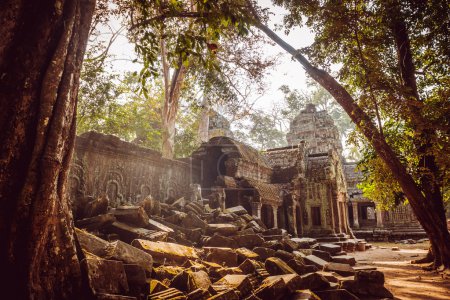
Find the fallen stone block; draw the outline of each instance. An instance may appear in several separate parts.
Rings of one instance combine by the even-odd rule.
[[[230,290],[223,292],[213,296],[207,300],[239,300],[239,295],[233,290]]]
[[[317,273],[325,278],[331,283],[339,283],[339,278],[343,278],[338,274],[333,272],[327,271],[317,271]]]
[[[239,265],[239,269],[241,269],[244,274],[252,274],[257,272],[257,268],[258,269],[264,268],[264,265],[261,263],[255,260],[249,259],[247,259]]]
[[[320,244],[319,248],[320,250],[328,252],[331,255],[335,255],[337,253],[342,251],[342,249],[340,245],[324,243],[325,244]]]
[[[149,225],[149,218],[143,207],[139,206],[118,206],[113,212],[114,215],[119,222],[121,222],[139,227],[145,227]]]
[[[129,295],[135,296],[140,298],[141,295],[145,295],[149,293],[149,292],[145,270],[140,266],[135,264],[124,264],[124,268],[129,288]]]
[[[358,271],[355,275],[354,280],[346,280],[341,282],[341,288],[345,289],[359,297],[370,297],[389,298],[393,298],[392,294],[389,290],[384,287],[384,273],[377,271]]]
[[[194,272],[189,270],[185,270],[185,271],[178,273],[173,279],[170,286],[184,292],[189,293],[197,289],[202,289],[207,290],[211,286],[211,282],[208,275],[205,271],[200,271]]]
[[[155,279],[151,279],[153,280],[150,280],[150,286],[149,291],[150,289],[150,294],[154,294],[168,289],[169,287],[160,281]]]
[[[152,277],[164,283],[168,281],[172,281],[178,274],[182,273],[185,269],[179,266],[172,266],[167,265],[163,266],[160,266],[153,269]]]
[[[330,262],[332,260],[331,256],[328,252],[314,249],[312,251],[312,255],[316,256],[328,262]]]
[[[309,273],[300,276],[301,280],[301,284],[299,288],[300,289],[309,289],[313,291],[323,290],[328,289],[330,288],[330,284],[328,280],[324,277],[317,273]]]
[[[234,239],[217,234],[215,234],[211,237],[206,237],[204,241],[203,242],[203,246],[208,247],[218,247],[237,248],[238,244],[235,239]]]
[[[159,216],[161,215],[161,206],[160,201],[155,200],[152,196],[148,196],[138,204],[139,206],[143,207],[148,216],[154,215]]]
[[[292,253],[282,250],[277,250],[275,253],[274,257],[277,257],[281,259],[285,262],[287,263],[291,260],[295,259],[295,255]]]
[[[109,244],[110,243],[94,235],[87,232],[87,231],[76,228],[75,227],[75,232],[80,245],[84,252],[86,251],[100,257],[104,257],[107,253],[106,249]]]
[[[295,274],[284,274],[286,275],[281,275],[271,276],[265,279],[264,281],[266,282],[271,281],[275,281],[281,278],[284,282],[287,289],[288,293],[292,293],[301,288],[302,284],[302,281],[299,275]]]
[[[295,274],[297,273],[283,261],[280,259],[275,257],[271,257],[265,260],[265,267],[269,274],[274,275]]]
[[[107,213],[109,202],[108,197],[104,194],[96,198],[95,200],[88,202],[85,204],[82,216],[84,218],[88,218]]]
[[[275,300],[284,299],[287,290],[286,285],[283,279],[282,278],[276,279],[278,280],[268,279],[269,277],[265,278],[262,283],[254,292],[254,294],[261,299],[266,299]]]
[[[332,262],[347,264],[351,266],[354,266],[356,263],[356,261],[354,257],[353,256],[345,255],[342,255],[338,256],[333,256],[332,258]]]
[[[309,290],[297,290],[286,299],[291,300],[321,300],[315,293]],[[335,299],[337,300],[341,300],[341,299]],[[342,300],[345,300],[343,298]]]
[[[136,239],[143,239],[151,241],[163,241],[167,240],[168,234],[167,232],[157,231],[147,229],[143,228],[133,227],[124,223],[118,222],[114,222],[109,228],[110,231],[117,234],[123,242],[130,243]]]
[[[264,242],[264,240],[260,235],[256,234],[240,234],[230,237],[234,240],[235,240],[239,247],[244,247],[249,249],[253,249],[255,247],[260,247]]]
[[[230,248],[214,247],[205,247],[202,249],[204,249],[206,256],[205,260],[216,263],[223,266],[234,267],[238,265],[238,258],[237,254],[234,250]]]
[[[333,290],[329,290],[317,291],[315,292],[318,297],[322,300],[359,300],[359,298],[345,289],[335,289]]]
[[[87,229],[87,230],[91,231],[95,231],[106,227],[110,225],[114,222],[116,221],[116,219],[113,214],[101,214],[103,215],[98,215],[96,216],[75,221],[75,225],[79,228]]]
[[[137,239],[132,242],[132,246],[142,250],[150,254],[153,258],[155,263],[162,264],[171,264],[180,265],[184,263],[189,259],[193,259],[194,260],[199,258],[196,252],[193,248],[180,245],[172,243],[162,242],[155,242],[139,239]]]
[[[211,293],[207,290],[200,289],[196,289],[188,294],[187,297],[188,300],[206,300],[211,298],[209,297],[212,297]]]
[[[314,255],[307,255],[307,256],[303,258],[306,265],[307,264],[313,265],[317,267],[321,270],[323,269],[323,268],[328,262]]]
[[[139,249],[132,246],[121,241],[114,241],[116,242],[109,243],[106,248],[106,253],[102,257],[106,259],[119,260],[127,264],[134,264],[138,265],[150,273],[152,272],[153,259],[151,255]]]
[[[250,222],[244,227],[244,229],[248,229],[250,228],[254,230],[255,232],[260,233],[264,231],[265,230],[264,227],[255,220],[254,220]]]
[[[238,227],[234,225],[230,224],[208,224],[206,229],[206,233],[208,234],[212,234],[216,233],[220,234],[224,236],[228,236],[236,234],[238,230]]]
[[[248,214],[248,211],[242,206],[234,206],[236,207],[231,207],[226,209],[225,211],[229,213],[233,213],[240,216],[241,215]]]
[[[324,267],[324,271],[329,271],[334,272],[342,276],[352,276],[356,273],[355,272],[351,266],[347,264],[336,263],[330,262],[331,263],[327,263]]]
[[[192,212],[188,212],[186,216],[182,221],[182,226],[186,228],[199,228],[206,229],[207,227],[207,223],[201,219],[198,215]]]
[[[124,294],[128,293],[129,289],[123,263],[118,261],[86,258],[81,261],[81,267],[86,276],[91,291],[94,295],[99,293],[110,294]]]
[[[296,273],[300,275],[308,273],[317,271],[318,270],[317,267],[309,265],[305,265],[301,262],[295,259],[293,259],[287,262],[288,266],[292,268]]]
[[[187,299],[185,295],[180,291],[174,288],[170,288],[168,289],[154,294],[150,294],[148,297],[149,300],[183,300]]]
[[[170,209],[171,215],[164,218],[164,220],[170,223],[177,225],[181,224],[183,220],[187,215],[186,213]]]
[[[298,249],[299,247],[297,243],[289,239],[282,239],[281,242],[283,246],[283,249],[288,252],[292,252]]]
[[[264,261],[268,258],[274,256],[276,251],[270,248],[262,247],[255,247],[254,249],[253,247],[253,252],[257,253],[260,257],[261,260]]]
[[[247,259],[252,259],[257,260],[259,259],[259,255],[256,253],[246,248],[239,248],[235,250],[238,257],[238,263],[242,263],[243,262]]]
[[[157,220],[149,219],[148,221],[149,223],[147,227],[149,229],[157,231],[166,232],[170,234],[175,232],[174,231],[172,228],[171,228],[161,223],[156,221]]]
[[[218,281],[213,284],[212,287],[218,294],[230,290],[235,290],[239,291],[240,297],[244,297],[252,291],[253,287],[249,279],[248,275],[226,275]]]

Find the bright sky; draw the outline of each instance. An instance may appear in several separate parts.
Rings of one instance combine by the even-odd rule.
[[[265,49],[268,56],[276,56],[278,59],[278,64],[268,75],[266,79],[267,87],[267,91],[255,104],[255,108],[260,108],[264,110],[270,109],[275,102],[282,100],[283,94],[278,90],[281,85],[287,85],[292,89],[306,89],[306,75],[299,63],[291,60],[291,56],[278,46],[267,45]],[[140,71],[141,65],[131,62],[135,57],[133,45],[130,44],[125,36],[119,36],[111,47],[110,52],[115,58],[112,63],[112,68],[114,72]],[[295,48],[299,48],[307,46],[312,43],[314,36],[307,28],[299,28],[290,32],[289,36],[286,36],[283,31],[276,32]],[[280,25],[286,12],[284,9],[272,5],[270,0],[260,0],[261,7],[270,7],[273,14],[270,19],[270,27],[274,30],[276,24]],[[109,25],[115,30],[120,28],[119,22],[113,22]]]

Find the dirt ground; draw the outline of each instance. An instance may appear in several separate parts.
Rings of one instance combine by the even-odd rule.
[[[408,245],[389,243],[372,243],[373,248],[363,252],[356,252],[349,255],[354,255],[359,265],[373,265],[385,274],[385,285],[393,294],[396,299],[406,300],[407,299],[421,299],[444,300],[450,299],[450,279],[443,279],[441,275],[435,272],[431,272],[423,271],[419,265],[412,265],[409,261],[424,257],[427,252],[428,247],[428,243],[424,243]],[[391,247],[398,247],[401,251],[393,251]]]

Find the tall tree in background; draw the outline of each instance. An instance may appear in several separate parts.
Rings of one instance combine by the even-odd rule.
[[[448,135],[450,131],[449,120],[449,55],[448,48],[450,15],[445,1],[424,2],[392,0],[368,2],[362,1],[300,1],[276,0],[276,4],[284,6],[290,12],[285,19],[286,27],[301,26],[304,22],[316,32],[315,43],[308,49],[298,50],[288,44],[266,26],[254,3],[248,2],[255,18],[253,23],[296,59],[310,76],[327,90],[345,110],[380,159],[390,171],[408,200],[417,218],[430,238],[434,260],[430,268],[450,268],[450,235],[447,229],[443,199],[443,190],[449,159]],[[385,136],[379,119],[394,120],[407,131],[407,135]],[[307,53],[314,64],[326,67],[331,63],[343,63],[338,76],[342,83],[337,82],[327,71],[317,68],[305,57]],[[411,146],[403,149],[396,147],[396,138]],[[412,152],[403,153],[406,148]]]
[[[0,134],[0,195],[2,206],[0,213],[0,288],[4,299],[80,299],[80,269],[73,237],[72,216],[65,193],[68,171],[75,135],[75,117],[79,75],[95,5],[95,0],[39,1],[22,1],[6,0],[0,2],[0,72],[1,76],[0,95],[0,123],[2,130]]]

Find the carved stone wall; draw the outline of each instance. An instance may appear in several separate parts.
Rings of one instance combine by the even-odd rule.
[[[188,162],[164,159],[158,152],[123,141],[113,135],[105,135],[94,132],[88,132],[76,138],[75,149],[70,171],[70,195],[73,200],[81,196],[97,196],[102,193],[106,193],[110,200],[110,205],[114,207],[121,203],[135,203],[149,195],[162,201],[170,197],[177,198],[186,195],[190,191],[189,186],[196,172]]]

